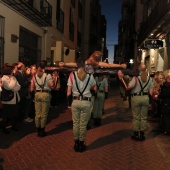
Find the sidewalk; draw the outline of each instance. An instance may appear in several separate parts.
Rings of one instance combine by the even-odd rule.
[[[132,132],[131,127],[131,122],[132,118],[131,111],[128,107],[128,101],[124,101],[120,98],[118,86],[115,81],[111,81],[110,85],[111,87],[109,95],[109,99],[106,100],[105,105],[105,113],[102,119],[102,126],[98,127],[93,127],[93,121],[91,120],[92,129],[87,131],[87,136],[86,143],[88,147],[86,152],[80,153],[75,153],[73,149],[74,142],[73,139],[72,129],[71,110],[67,108],[63,102],[57,109],[50,110],[46,131],[49,133],[45,138],[39,138],[36,133],[34,123],[25,123],[20,126],[19,132],[10,131],[10,135],[5,135],[0,131],[0,156],[2,155],[4,162],[3,161],[4,170],[80,170],[170,170],[170,136],[157,135],[153,130],[157,126],[157,122],[149,122],[145,142],[138,142],[131,140],[130,136]]]

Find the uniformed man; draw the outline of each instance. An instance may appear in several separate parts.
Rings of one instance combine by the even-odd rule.
[[[98,74],[98,76],[96,76],[95,81],[96,79],[97,90],[97,94],[94,102],[93,115],[94,122],[94,126],[100,126],[101,124],[101,119],[103,114],[104,106],[105,97],[106,99],[108,96],[108,82],[106,78],[103,74]]]
[[[40,67],[39,67],[36,74],[33,78],[32,82],[31,83],[31,91],[35,90],[35,100],[34,98],[35,104],[35,123],[37,130],[37,134],[39,137],[43,137],[46,135],[45,130],[45,128],[47,120],[48,112],[50,107],[51,97],[51,89],[54,88],[54,82],[52,77],[51,74],[44,73],[43,69]]]
[[[139,68],[140,72],[138,77],[134,76],[128,85],[127,90],[131,90],[131,105],[133,117],[133,122],[132,124],[134,133],[131,137],[131,139],[139,141],[144,141],[145,139],[145,132],[147,128],[147,121],[149,102],[149,93],[152,94],[153,85],[153,81],[152,80],[146,71],[146,66],[143,64],[141,64]]]
[[[75,152],[79,152],[78,151],[82,152],[86,150],[86,145],[84,144],[86,137],[86,131],[87,131],[86,127],[89,120],[89,117],[91,113],[91,94],[90,89],[92,89],[95,85],[96,84],[93,75],[87,74],[85,71],[85,63],[83,59],[80,58],[77,60],[77,64],[78,70],[70,74],[67,85],[68,85],[67,94],[68,98],[72,93],[73,97],[73,101],[71,106],[73,125],[73,132],[75,143],[74,148]]]

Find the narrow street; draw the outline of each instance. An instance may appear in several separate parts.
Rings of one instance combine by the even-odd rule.
[[[132,132],[131,127],[131,122],[132,118],[131,111],[128,106],[128,101],[123,101],[119,94],[119,89],[118,84],[115,79],[111,79],[109,97],[105,103],[105,113],[102,119],[102,126],[98,127],[93,127],[93,120],[91,120],[92,129],[87,131],[87,135],[86,144],[88,147],[86,151],[82,153],[74,152],[73,147],[74,144],[72,130],[71,111],[67,108],[65,103],[59,105],[57,109],[50,110],[48,122],[46,130],[48,134],[46,137],[42,138],[37,137],[34,123],[23,123],[20,127],[18,132],[10,131],[10,135],[5,135],[0,131],[0,155],[4,160],[3,164],[4,170],[83,170],[170,170],[170,136],[164,136],[153,131],[153,129],[157,127],[157,121],[148,122],[148,129],[146,133],[146,140],[143,142],[132,141],[130,137]]]

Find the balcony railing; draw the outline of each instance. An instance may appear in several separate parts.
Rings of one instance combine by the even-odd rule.
[[[51,24],[52,20],[52,7],[47,1],[47,0],[13,0],[1,0],[1,1],[3,4],[8,6],[9,8],[13,9],[17,12],[24,16],[34,23],[42,27],[47,27],[53,25]]]
[[[39,1],[41,2],[40,5],[40,10],[41,14],[42,14],[51,20],[52,16],[52,6],[46,1],[48,0],[42,0],[44,1]]]
[[[166,16],[170,14],[168,14],[170,11],[170,2],[166,0],[159,0],[154,8],[151,12],[151,13],[145,21],[141,24],[140,31],[138,35],[138,45],[141,45],[142,43],[145,39],[152,31],[153,30],[158,26],[161,21],[163,21]]]

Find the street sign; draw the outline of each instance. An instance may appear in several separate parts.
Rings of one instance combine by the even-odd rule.
[[[163,41],[158,39],[153,39],[149,40],[146,40],[144,43],[144,47],[150,49],[157,49],[161,47],[163,47]]]

